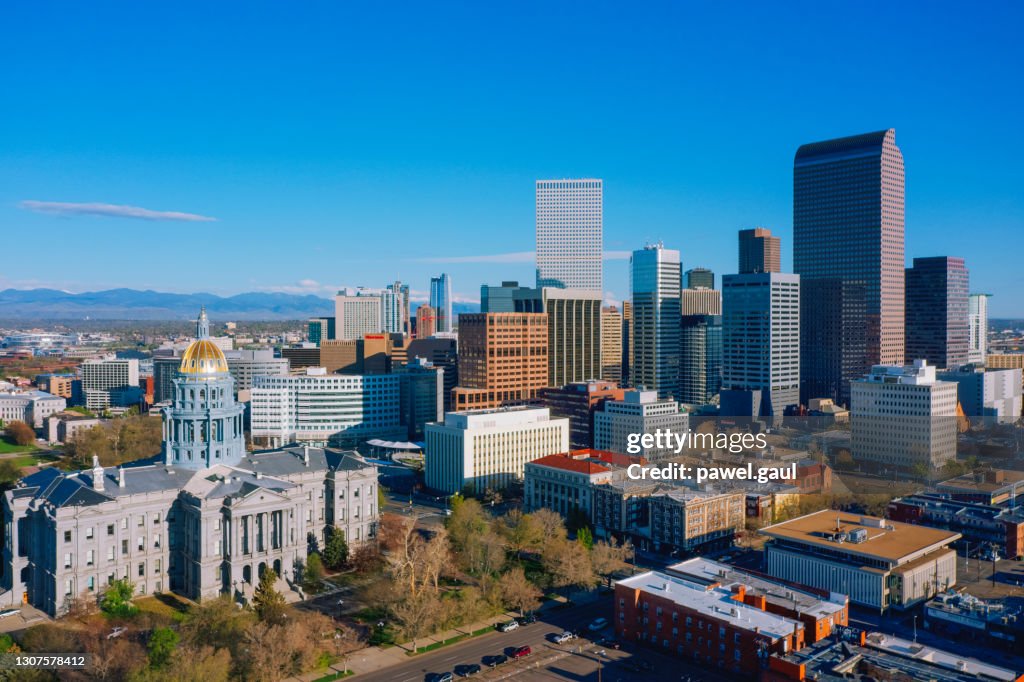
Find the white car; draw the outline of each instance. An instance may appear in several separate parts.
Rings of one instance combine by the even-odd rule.
[[[498,626],[498,630],[503,633],[511,632],[519,627],[519,623],[515,620],[511,620]]]
[[[112,639],[120,637],[125,631],[125,627],[118,626],[118,627],[113,628],[113,630],[107,635],[107,639]]]
[[[572,640],[576,636],[571,632],[565,631],[554,636],[554,642],[558,644],[562,644]]]
[[[598,618],[591,623],[588,627],[589,631],[596,632],[602,630],[608,626],[608,620],[605,618]]]
[[[12,609],[7,609],[0,611],[0,619],[15,615],[20,614],[20,609],[10,608]]]

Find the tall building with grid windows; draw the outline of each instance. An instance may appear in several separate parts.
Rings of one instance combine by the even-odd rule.
[[[660,399],[677,395],[680,363],[680,291],[681,263],[679,251],[665,248],[659,243],[634,251],[631,260],[631,282],[633,313],[632,361],[630,375],[632,385],[656,391]]]
[[[969,295],[968,304],[968,328],[969,332],[968,355],[968,362],[982,364],[986,363],[987,347],[988,317],[988,299],[992,294],[978,293]]]
[[[435,316],[435,331],[441,333],[454,332],[454,323],[452,305],[451,280],[447,273],[443,273],[437,277],[432,277],[430,283],[429,306],[433,309]]]
[[[599,179],[564,179],[560,180],[537,180],[536,186],[536,286],[603,291],[603,181]]]
[[[794,161],[794,272],[800,275],[803,298],[801,399],[805,402],[812,397],[830,397],[844,404],[848,401],[850,381],[864,375],[872,364],[903,364],[905,354],[904,313],[904,162],[892,128],[887,130],[803,145],[797,150]],[[814,334],[830,325],[835,328],[825,338]],[[843,303],[844,314],[836,315],[837,296]],[[850,326],[864,329],[863,336],[847,332]],[[836,343],[850,346],[833,348]]]
[[[968,362],[969,338],[968,318],[969,274],[962,258],[954,257],[914,258],[912,268],[906,269],[906,363],[921,359],[938,368],[955,369]]]

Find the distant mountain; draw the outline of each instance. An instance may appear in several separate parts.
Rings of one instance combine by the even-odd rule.
[[[95,292],[71,293],[50,289],[32,289],[28,290],[8,289],[0,291],[0,319],[70,320],[77,319],[160,320],[192,320],[201,306],[205,305],[211,317],[223,320],[294,320],[333,314],[334,304],[332,300],[312,295],[254,292],[225,297],[207,293],[181,294],[122,288]],[[476,305],[455,304],[455,313],[474,312],[479,309]]]

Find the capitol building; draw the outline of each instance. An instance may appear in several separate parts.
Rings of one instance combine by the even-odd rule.
[[[229,594],[241,602],[250,600],[260,576],[269,567],[279,575],[279,591],[297,590],[307,553],[323,546],[333,529],[342,532],[351,548],[375,537],[379,514],[376,468],[355,452],[295,445],[251,454],[245,450],[243,406],[234,400],[233,379],[223,352],[210,339],[205,309],[197,320],[197,336],[184,353],[173,384],[173,403],[163,411],[163,452],[156,457],[115,467],[102,467],[94,457],[93,468],[69,473],[48,467],[24,478],[3,496],[4,536],[0,605],[13,607],[26,602],[56,617],[65,611],[73,597],[98,596],[114,579],[129,579],[139,595],[170,591],[197,600]]]

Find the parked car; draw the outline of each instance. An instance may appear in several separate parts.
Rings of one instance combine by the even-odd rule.
[[[482,669],[479,664],[469,664],[465,665],[456,666],[454,672],[461,677],[468,677],[480,673]]]
[[[107,635],[107,639],[113,639],[119,637],[125,632],[126,628],[121,626],[117,626]]]
[[[536,616],[532,614],[527,615],[523,616],[516,619],[520,626],[524,626],[530,624],[535,623],[537,620]]]
[[[498,624],[496,627],[500,632],[505,633],[513,631],[519,627],[519,623],[515,620],[512,620],[505,623]]]
[[[570,641],[576,637],[572,632],[564,631],[564,632],[553,635],[553,641],[558,644],[562,644]]]
[[[429,674],[425,677],[426,682],[453,682],[453,676],[451,672],[446,672],[442,673],[435,673]]]
[[[507,662],[508,661],[508,657],[502,654],[498,654],[498,655],[487,657],[484,661],[489,667],[494,668]]]
[[[15,615],[20,614],[20,609],[11,608],[9,609],[5,609],[0,612],[0,619]]]
[[[601,617],[603,618],[598,618],[591,623],[588,627],[589,631],[596,632],[602,630],[608,626],[608,619]]]
[[[530,646],[521,646],[515,650],[512,656],[513,659],[518,659],[523,658],[532,654],[532,650]]]

